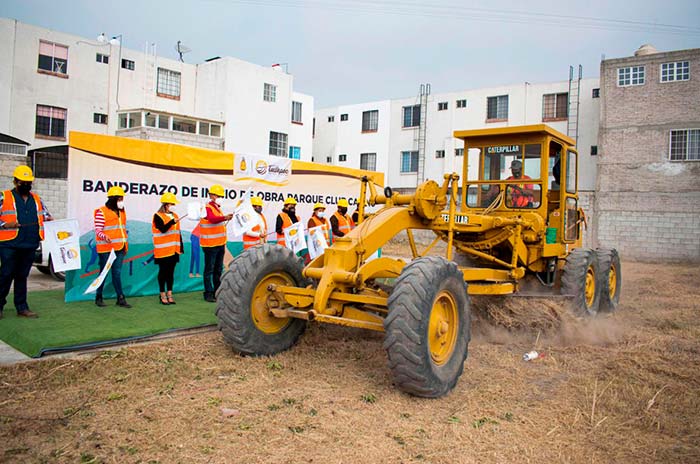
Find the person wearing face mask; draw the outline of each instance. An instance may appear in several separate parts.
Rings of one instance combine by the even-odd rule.
[[[161,196],[161,208],[154,214],[152,222],[152,232],[154,248],[154,261],[159,267],[158,280],[160,295],[160,303],[164,305],[176,304],[172,296],[175,267],[179,261],[179,255],[183,253],[183,244],[180,229],[180,217],[171,209],[178,202],[174,194],[168,192]]]
[[[223,268],[223,262],[227,240],[226,229],[226,221],[232,220],[233,214],[223,214],[221,207],[222,200],[225,194],[223,186],[216,184],[209,189],[210,202],[206,206],[206,216],[200,219],[200,244],[204,253],[205,263],[203,276],[204,290],[204,300],[208,302],[216,302],[215,293],[219,287]]]
[[[349,206],[348,199],[342,198],[338,200],[337,206],[338,204],[337,210],[330,219],[332,231],[334,237],[343,237],[355,227],[355,224],[351,217],[346,213]]]
[[[276,227],[277,245],[286,246],[284,233],[284,229],[298,222],[298,219],[295,212],[297,201],[290,195],[284,202],[282,211],[278,215],[276,219]]]
[[[262,214],[263,202],[261,198],[257,196],[253,196],[250,201],[253,208],[259,216],[259,221],[252,227],[243,234],[243,243],[244,249],[247,249],[257,245],[260,245],[266,242],[267,234],[267,224],[264,215]]]
[[[322,226],[327,245],[330,245],[330,237],[329,233],[330,227],[328,221],[325,217],[325,206],[321,203],[316,203],[314,206],[314,210],[313,214],[309,220],[307,224],[307,230],[315,227]]]
[[[133,307],[127,302],[122,288],[121,273],[123,262],[128,249],[128,244],[126,226],[127,219],[123,199],[125,195],[123,188],[116,186],[111,186],[107,193],[108,199],[104,206],[94,210],[94,226],[99,263],[101,273],[106,265],[111,251],[115,252],[116,258],[111,267],[112,282],[117,298],[116,306],[128,308]],[[96,292],[95,304],[99,307],[107,306],[103,299],[104,280]]]
[[[53,220],[37,193],[31,193],[32,184],[34,177],[32,171],[28,166],[20,165],[14,170],[13,177],[14,189],[0,192],[0,319],[2,318],[4,306],[11,287],[14,280],[14,303],[18,317],[33,318],[39,317],[36,313],[30,310],[27,301],[27,278],[31,269],[35,253],[40,241],[44,239],[44,231],[43,222]]]

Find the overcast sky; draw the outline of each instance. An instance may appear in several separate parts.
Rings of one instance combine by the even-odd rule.
[[[527,82],[550,82],[568,79],[569,65],[583,64],[584,77],[598,76],[601,54],[608,58],[630,56],[641,44],[650,43],[660,50],[700,48],[700,0],[639,0],[597,1],[492,0],[488,2],[444,0],[427,1],[413,0],[152,0],[86,1],[0,0],[0,15],[47,28],[91,38],[103,32],[109,36],[122,34],[124,47],[142,50],[146,42],[156,42],[159,55],[176,59],[175,44],[179,40],[193,50],[184,56],[186,62],[197,63],[214,56],[232,56],[262,65],[285,62],[295,79],[295,90],[314,96],[316,108],[417,95],[421,83],[430,83],[435,93]]]

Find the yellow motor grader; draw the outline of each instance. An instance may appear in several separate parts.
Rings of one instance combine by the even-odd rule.
[[[288,249],[270,243],[245,250],[231,264],[217,293],[218,325],[227,343],[237,352],[249,355],[271,355],[290,348],[304,331],[307,320],[385,332],[384,345],[395,385],[404,392],[423,397],[439,397],[452,390],[462,372],[470,338],[470,295],[546,294],[571,296],[574,309],[583,316],[616,309],[620,297],[621,271],[617,250],[581,248],[585,215],[579,207],[577,177],[578,156],[572,139],[544,125],[524,126],[454,132],[454,137],[465,141],[462,174],[446,174],[441,185],[431,180],[420,184],[413,194],[398,194],[388,187],[378,194],[374,184],[363,178],[359,200],[360,223],[348,235],[335,239],[333,244],[306,266]],[[407,234],[413,259],[409,261],[387,256],[371,259],[374,252],[404,230]],[[434,231],[435,239],[426,249],[419,249],[413,231]],[[427,255],[440,240],[446,242],[445,256]],[[384,206],[371,214],[364,215],[364,204]]]

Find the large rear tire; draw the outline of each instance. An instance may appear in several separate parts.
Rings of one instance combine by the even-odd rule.
[[[284,247],[268,244],[264,244],[244,251],[230,263],[229,269],[222,277],[221,285],[216,294],[217,299],[216,314],[218,318],[218,326],[222,333],[226,342],[237,352],[247,355],[271,355],[285,350],[294,345],[305,328],[306,322],[299,319],[274,317],[268,310],[271,295],[267,289],[270,284],[303,287],[307,284],[302,274],[303,265],[291,251]],[[277,300],[276,304],[284,303]]]
[[[600,287],[601,291],[600,312],[612,312],[616,311],[619,305],[621,290],[622,279],[621,264],[618,252],[613,248],[598,248],[596,251],[600,272]]]
[[[566,257],[561,279],[561,288],[562,294],[573,296],[573,308],[575,313],[579,316],[595,316],[599,310],[601,296],[599,270],[599,264],[596,254],[593,250],[585,248],[576,248]]]
[[[384,344],[395,385],[404,392],[421,397],[437,398],[444,395],[453,389],[463,370],[463,366],[468,353],[468,345],[470,338],[470,321],[469,300],[463,276],[455,263],[436,256],[415,259],[403,269],[388,300],[389,313],[384,322],[386,332]]]

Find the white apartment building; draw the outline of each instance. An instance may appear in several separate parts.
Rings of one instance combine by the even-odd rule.
[[[381,171],[386,174],[386,184],[396,189],[411,190],[419,183],[419,153],[420,97],[407,98],[341,106],[317,110],[313,145],[314,161],[336,165]],[[545,123],[567,135],[569,80],[555,83],[533,84],[527,83],[498,87],[428,95],[425,122],[425,152],[423,178],[441,181],[445,172],[461,172],[463,154],[463,142],[453,138],[453,131],[458,130]],[[592,192],[595,187],[596,162],[599,116],[599,78],[580,80],[578,119],[578,149],[580,153],[579,178],[579,190]]]
[[[65,180],[67,169],[67,148],[69,132],[75,131],[132,137],[245,153],[269,154],[306,160],[311,160],[314,104],[313,97],[294,91],[294,78],[277,66],[266,67],[229,57],[216,57],[196,65],[158,56],[154,44],[146,44],[141,51],[121,47],[121,37],[86,38],[25,24],[12,19],[0,18],[0,174],[2,186],[11,185],[11,173],[15,166],[27,162],[27,152],[39,180],[35,184],[57,218],[65,212]]]

